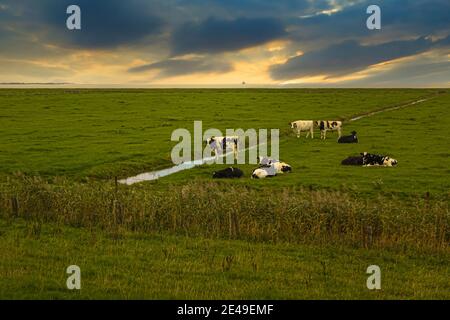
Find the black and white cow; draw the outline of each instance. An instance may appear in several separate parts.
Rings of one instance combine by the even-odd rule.
[[[339,139],[341,137],[342,125],[342,121],[330,121],[318,120],[320,121],[316,121],[316,125],[319,127],[321,134],[321,139],[326,139],[326,132],[329,131],[338,131],[338,135]]]
[[[364,152],[365,153],[361,154],[363,157],[363,165],[366,166],[386,166],[390,167],[398,165],[398,161],[388,156],[371,154]]]
[[[217,179],[226,178],[241,178],[243,175],[243,171],[237,168],[231,167],[224,169],[219,171],[213,172],[213,178],[219,178]]]
[[[268,167],[273,166],[276,170],[277,173],[283,173],[290,172],[292,171],[292,167],[286,163],[279,160],[275,160],[267,157],[258,157],[260,167]]]
[[[292,167],[286,163],[266,157],[258,158],[260,167],[254,170],[252,174],[252,178],[260,179],[268,177],[273,177],[279,174],[287,173],[292,171]]]
[[[356,131],[352,131],[351,135],[347,136],[343,136],[338,139],[338,143],[358,143],[358,139]]]
[[[257,158],[259,166],[262,167],[266,167],[271,166],[274,162],[278,162],[280,160],[275,160],[268,157],[260,157],[258,156]]]
[[[291,129],[295,130],[297,135],[297,138],[300,138],[302,130],[307,132],[306,137],[307,139],[310,134],[312,140],[314,137],[314,121],[312,120],[299,120],[290,123]]]
[[[360,156],[352,156],[345,159],[340,163],[343,165],[366,166],[386,166],[390,167],[398,165],[398,161],[388,156],[376,155],[365,152],[360,154]]]
[[[208,139],[207,138],[207,143],[212,150],[214,151],[216,158],[217,159],[220,155],[224,155],[229,151],[233,152],[235,158],[237,158],[239,141],[239,137],[237,136],[228,136],[222,137],[212,137]]]
[[[344,165],[361,166],[365,165],[364,164],[363,160],[363,156],[351,156],[347,158],[343,160],[342,160],[341,164]]]
[[[271,177],[275,177],[277,174],[277,170],[273,164],[269,166],[267,166],[261,167],[254,170],[252,174],[252,179],[261,179]]]

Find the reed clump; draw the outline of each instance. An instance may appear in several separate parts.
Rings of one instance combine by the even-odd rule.
[[[63,178],[55,178],[50,182],[43,178],[17,175],[4,178],[0,184],[0,218],[5,219],[21,218],[39,224],[48,222],[92,229],[101,228],[114,234],[121,230],[148,233],[170,233],[178,235],[228,239],[242,239],[255,241],[315,244],[338,244],[369,248],[374,247],[380,248],[397,247],[448,250],[450,239],[450,217],[448,199],[426,199],[420,198],[409,200],[381,197],[377,199],[362,199],[345,192],[324,190],[320,191],[299,188],[257,189],[239,185],[235,186],[212,182],[196,181],[184,185],[160,188],[158,184],[144,184],[130,187],[124,186],[117,187],[113,182],[95,181],[80,183]],[[35,234],[40,229],[36,227],[32,230]]]

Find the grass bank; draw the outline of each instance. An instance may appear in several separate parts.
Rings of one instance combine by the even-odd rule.
[[[50,182],[43,178],[22,176],[8,178],[0,186],[0,217],[7,219],[23,218],[34,223],[37,233],[42,224],[49,222],[76,227],[82,227],[89,230],[99,228],[119,235],[126,231],[150,233],[162,232],[193,237],[197,236],[220,239],[236,239],[276,243],[280,242],[310,244],[340,244],[354,247],[375,248],[405,247],[434,250],[446,250],[450,241],[450,218],[448,197],[398,199],[394,197],[382,196],[373,199],[361,198],[348,192],[317,190],[307,190],[300,188],[261,188],[257,189],[213,182],[195,181],[183,186],[175,185],[168,189],[159,189],[157,184],[144,184],[131,187],[117,186],[113,183],[96,182],[78,183],[62,178],[56,178]]]

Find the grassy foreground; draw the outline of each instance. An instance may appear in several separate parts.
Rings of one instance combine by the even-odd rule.
[[[448,245],[450,238],[450,219],[448,199],[431,199],[412,198],[408,200],[382,197],[368,201],[351,194],[339,192],[287,189],[276,191],[268,189],[255,190],[199,181],[183,186],[173,186],[170,192],[153,184],[117,189],[110,183],[76,183],[59,178],[49,182],[39,178],[11,177],[1,186],[0,209],[0,298],[91,299],[323,299],[450,299],[450,251]],[[82,273],[82,291],[72,292],[65,288],[65,269],[72,264],[80,266]],[[374,264],[380,266],[382,273],[382,290],[375,292],[366,289],[366,268]]]
[[[10,222],[0,219],[0,299],[234,299],[446,299],[450,299],[450,282],[449,253],[426,253],[391,250],[355,249],[332,245],[322,246],[258,243],[233,240],[212,240],[197,238],[136,233],[125,233],[119,237],[104,231],[64,227],[52,224],[45,224],[38,228],[32,223],[20,220]],[[74,263],[81,268],[81,291],[71,291],[66,288],[66,268]],[[381,267],[382,289],[373,291],[366,289],[367,267],[374,264]]]

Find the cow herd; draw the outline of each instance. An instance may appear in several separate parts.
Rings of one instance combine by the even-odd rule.
[[[274,177],[280,174],[291,172],[292,170],[291,166],[284,162],[283,162],[265,157],[261,158],[258,158],[259,162],[259,167],[253,170],[252,175],[252,179],[258,179]],[[238,168],[230,167],[219,171],[213,172],[213,178],[241,178],[243,175],[243,171]]]
[[[297,138],[300,138],[302,130],[303,131],[307,132],[306,137],[307,139],[310,135],[312,140],[314,137],[314,128],[317,127],[320,129],[321,139],[325,140],[327,131],[337,131],[339,138],[341,137],[342,121],[331,121],[321,120],[317,121],[309,120],[298,120],[290,123],[291,129],[295,130],[297,134]]]
[[[321,120],[317,121],[309,120],[299,120],[288,123],[299,139],[302,132],[306,132],[306,138],[310,137],[314,140],[314,130],[316,127],[320,129],[320,136],[322,140],[326,139],[327,131],[335,131],[338,135],[337,143],[358,143],[358,139],[356,131],[352,131],[350,136],[342,136],[342,121],[333,121]],[[251,177],[253,179],[259,179],[272,177],[292,171],[292,167],[286,163],[279,160],[264,157],[258,159],[259,167],[253,170]],[[383,166],[390,167],[398,165],[398,161],[388,156],[369,153],[365,152],[357,156],[351,156],[343,160],[341,164],[347,166]],[[230,145],[235,156],[238,151],[238,137],[234,136],[228,137],[214,137],[206,141],[218,156],[219,151],[223,151]],[[223,170],[217,171],[213,173],[213,178],[240,178],[244,175],[243,171],[238,168],[230,167]]]

